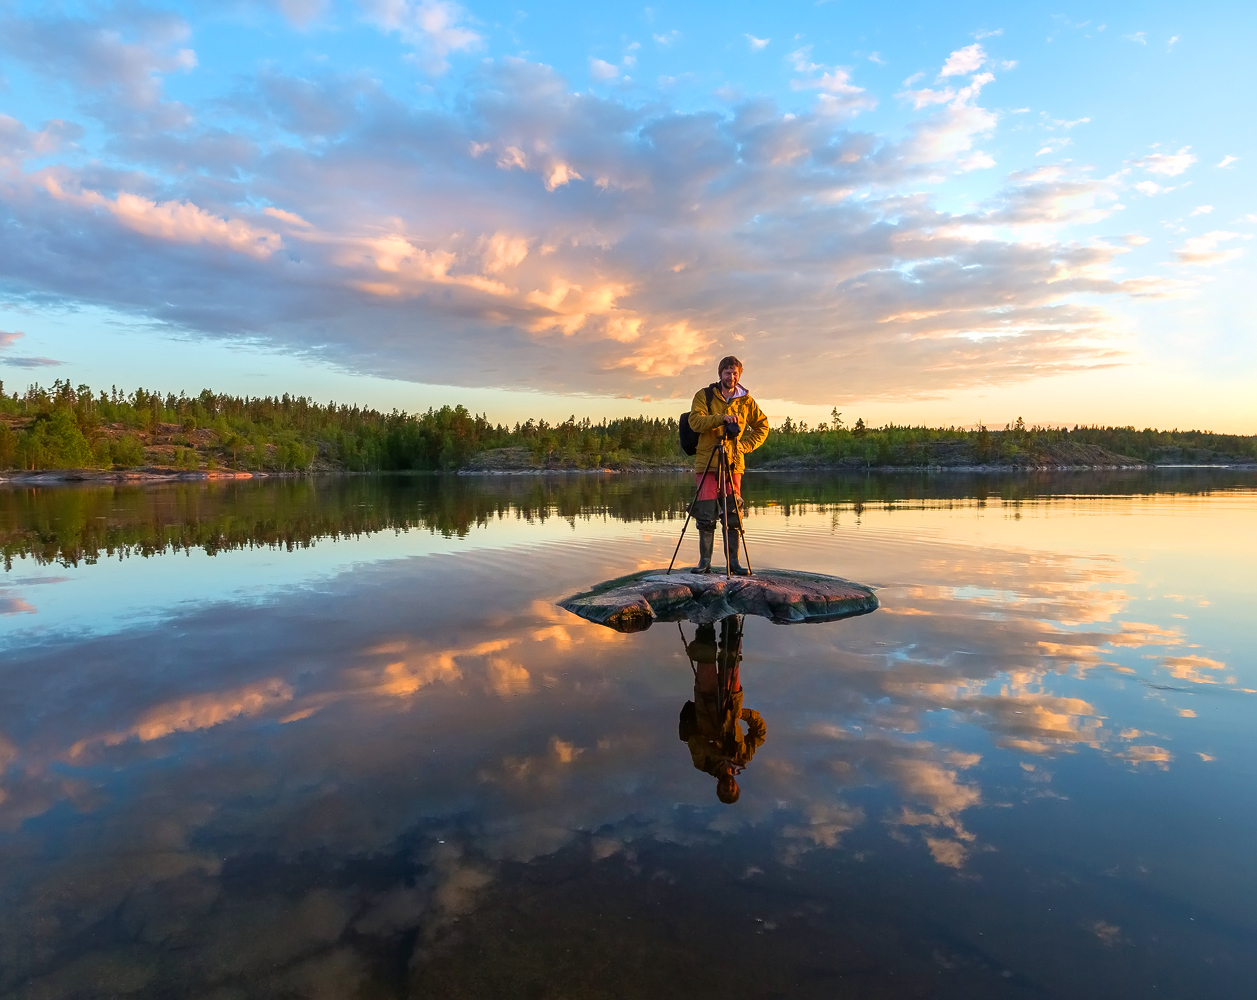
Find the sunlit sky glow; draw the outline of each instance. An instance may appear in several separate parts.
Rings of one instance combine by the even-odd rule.
[[[984,3],[892,5],[829,3],[651,5],[354,0],[158,4],[0,3],[0,375],[10,391],[36,379],[261,394],[287,391],[413,410],[459,400],[495,419],[674,412],[730,352],[747,361],[746,382],[772,416],[820,420],[836,405],[848,420],[945,423],[1099,422],[1257,432],[1254,284],[1253,8],[1238,4],[1105,3],[1069,8]]]

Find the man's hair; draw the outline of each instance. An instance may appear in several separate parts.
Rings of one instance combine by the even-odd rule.
[[[744,366],[736,356],[726,356],[718,363],[718,373],[731,366],[736,367],[741,372]]]
[[[733,804],[737,802],[740,796],[740,789],[736,781],[731,774],[719,779],[717,785],[717,796],[720,801],[725,804]]]

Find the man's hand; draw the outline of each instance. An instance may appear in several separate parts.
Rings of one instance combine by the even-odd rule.
[[[736,415],[731,413],[725,413],[723,416],[723,420],[726,424],[731,423],[736,423],[738,419]]]

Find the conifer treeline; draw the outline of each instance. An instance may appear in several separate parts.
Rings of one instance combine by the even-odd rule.
[[[859,467],[901,467],[990,465],[1013,466],[1040,465],[1105,465],[1121,457],[1151,464],[1257,463],[1257,435],[1233,435],[1194,430],[1186,431],[1089,426],[1055,427],[1027,426],[1021,417],[997,431],[980,425],[976,428],[936,428],[893,425],[870,429],[861,418],[852,426],[844,426],[836,409],[832,421],[813,427],[787,419],[755,455],[758,464],[785,458],[816,465]]]
[[[193,397],[144,390],[99,392],[58,379],[49,389],[34,384],[23,394],[5,394],[0,382],[0,469],[124,468],[155,464],[187,469],[220,467],[297,472],[318,467],[356,471],[449,470],[463,467],[474,454],[494,448],[525,448],[537,463],[566,467],[626,467],[640,462],[684,465],[688,460],[678,447],[677,420],[641,417],[594,422],[572,418],[557,424],[535,419],[509,426],[492,423],[458,405],[415,414],[314,401],[306,397],[237,397],[205,390]],[[1257,462],[1257,436],[1111,427],[1044,428],[1027,426],[1019,419],[1001,430],[899,426],[867,427],[862,419],[847,427],[835,410],[833,420],[812,428],[788,418],[750,458],[752,467],[783,460],[806,464],[856,467],[1069,464],[1106,464],[1117,455],[1152,463]]]
[[[530,419],[513,427],[494,423],[459,406],[444,406],[418,415],[317,401],[299,396],[237,397],[205,390],[195,397],[138,390],[128,393],[99,391],[60,379],[49,389],[34,384],[23,394],[0,395],[0,423],[0,468],[24,470],[99,467],[131,467],[154,464],[191,468],[207,466],[285,471],[309,469],[317,460],[353,471],[457,469],[473,454],[491,448],[524,446],[540,459],[560,457],[580,466],[614,465],[634,458],[658,461],[678,452],[676,421],[638,417],[595,423],[574,418],[554,425]]]

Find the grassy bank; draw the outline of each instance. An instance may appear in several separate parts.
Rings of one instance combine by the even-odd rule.
[[[194,397],[137,390],[130,393],[104,392],[58,380],[50,389],[34,385],[23,395],[5,393],[0,382],[0,470],[25,471],[77,469],[290,472],[573,469],[683,467],[691,461],[679,450],[676,420],[641,417],[595,422],[572,418],[557,424],[532,419],[512,426],[494,424],[458,405],[420,413],[388,412],[331,402],[322,405],[304,397],[235,397],[206,390]],[[1020,419],[1001,429],[975,429],[827,424],[812,428],[787,419],[749,459],[751,468],[1021,467],[1257,463],[1257,436],[1113,427],[1042,428],[1026,426]]]

